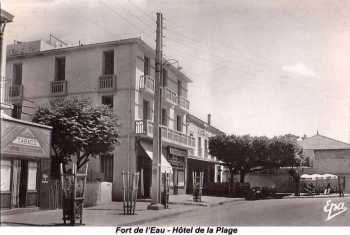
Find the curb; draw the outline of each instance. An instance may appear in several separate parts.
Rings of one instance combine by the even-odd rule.
[[[168,204],[179,205],[190,205],[194,206],[193,208],[168,214],[156,216],[149,218],[137,220],[134,221],[129,223],[119,224],[119,226],[129,226],[140,225],[151,222],[155,221],[161,218],[169,218],[174,217],[179,215],[197,210],[200,208],[207,207],[215,207],[220,205],[224,205],[224,204],[233,202],[244,201],[244,198],[236,198],[236,200],[231,200],[223,201],[205,205],[193,204],[189,204],[179,203],[174,202]]]

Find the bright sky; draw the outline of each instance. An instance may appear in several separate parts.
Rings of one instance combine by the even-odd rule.
[[[206,114],[211,112],[213,124],[227,133],[261,135],[269,136],[289,133],[312,136],[318,131],[323,135],[350,142],[350,2],[346,0],[277,0],[234,0],[176,0],[114,0],[1,0],[5,9],[15,15],[14,22],[7,27],[7,42],[15,40],[23,41],[47,38],[50,32],[70,43],[77,44],[80,39],[84,43],[107,41],[130,37],[140,36],[154,48],[156,11],[161,11],[165,18],[165,57],[178,59],[184,71],[194,82],[190,85],[189,97],[192,113],[206,121]]]

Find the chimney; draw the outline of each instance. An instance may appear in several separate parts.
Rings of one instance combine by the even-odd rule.
[[[211,116],[210,112],[207,116],[207,122],[210,127],[211,124]]]

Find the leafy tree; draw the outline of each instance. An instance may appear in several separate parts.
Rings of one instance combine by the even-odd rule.
[[[119,138],[118,121],[112,110],[107,106],[93,106],[89,99],[74,98],[58,99],[54,100],[48,105],[39,107],[33,118],[33,122],[39,123],[53,127],[51,144],[54,154],[53,161],[57,163],[64,163],[64,165],[73,160],[76,161],[78,170],[88,162],[90,157],[106,153],[112,151]]]
[[[270,139],[264,136],[253,137],[248,135],[241,136],[231,135],[214,136],[209,139],[209,148],[210,154],[215,156],[220,160],[224,161],[228,165],[231,176],[231,183],[234,174],[240,174],[240,182],[244,182],[245,175],[250,172],[257,171],[265,169],[278,168],[282,166],[293,166],[299,164],[300,160],[299,161],[301,149],[297,142],[298,137],[290,134],[284,136],[274,137]]]

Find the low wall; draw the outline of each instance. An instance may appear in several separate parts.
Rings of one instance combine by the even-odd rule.
[[[268,174],[264,175],[263,173],[262,175],[256,174],[247,174],[245,177],[245,182],[250,183],[251,188],[252,187],[271,187],[275,188],[277,192],[282,193],[289,193],[294,192],[294,185],[292,179],[290,175],[286,173],[282,173],[280,174],[272,175]],[[235,175],[235,182],[239,182],[239,175]]]
[[[84,206],[86,207],[95,206],[99,204],[101,204],[108,203],[112,201],[112,183],[108,182],[95,182],[93,183],[91,182],[86,184],[86,197],[84,201]]]

